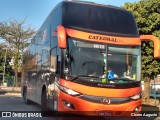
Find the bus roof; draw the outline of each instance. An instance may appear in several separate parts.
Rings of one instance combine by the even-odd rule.
[[[134,37],[138,37],[139,35],[134,17],[133,17],[132,13],[124,9],[118,7],[107,5],[98,4],[93,2],[77,1],[64,1],[61,3],[62,7],[62,24],[64,27],[71,28],[88,32],[104,34],[118,36]]]

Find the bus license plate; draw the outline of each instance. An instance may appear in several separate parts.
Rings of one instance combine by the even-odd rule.
[[[112,116],[112,112],[108,111],[99,111],[98,114],[100,116]]]

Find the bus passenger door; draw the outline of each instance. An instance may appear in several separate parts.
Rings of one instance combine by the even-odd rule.
[[[30,71],[28,73],[28,82],[27,95],[28,99],[35,102],[36,96],[35,98],[36,86],[36,71],[34,70]]]
[[[55,97],[56,99],[55,94],[55,83],[56,75],[57,71],[56,73],[57,69],[57,47],[53,48],[52,47],[50,54],[50,74],[48,80],[49,80],[48,83],[48,93],[47,91],[48,95],[48,107],[53,110],[56,109],[54,107]]]
[[[54,81],[55,83],[55,73],[50,73],[50,75],[48,79],[49,79],[48,89],[47,94],[48,92],[48,107],[53,110],[54,110],[54,96],[55,86]]]

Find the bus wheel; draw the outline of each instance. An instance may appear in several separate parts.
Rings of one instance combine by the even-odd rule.
[[[41,100],[42,109],[45,110],[47,109],[47,96],[46,89],[43,89],[42,93]]]
[[[27,99],[27,89],[24,89],[23,93],[23,97],[24,101],[26,104],[30,104],[31,102],[31,101]]]

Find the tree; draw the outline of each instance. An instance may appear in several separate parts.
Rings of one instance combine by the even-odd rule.
[[[7,45],[6,45],[3,43],[1,43],[0,46],[0,75],[2,75],[1,79],[0,80],[1,83],[6,82],[4,81],[6,77],[7,76],[8,76],[12,70],[12,68],[9,63],[10,62],[10,58],[11,58],[13,53],[11,49],[7,49]]]
[[[132,12],[136,20],[139,32],[141,35],[146,34],[152,34],[160,38],[160,0],[141,0],[141,1],[133,3],[124,3],[126,4],[122,7]],[[153,42],[148,42],[144,41],[146,42],[142,42],[142,78],[145,82],[145,88],[144,95],[145,99],[149,99],[150,89],[150,81],[153,77],[155,75],[160,73],[160,60],[158,59],[154,59],[153,54]]]
[[[0,22],[0,38],[4,40],[5,40],[5,41],[9,46],[11,50],[12,48],[14,61],[13,67],[15,72],[15,84],[17,87],[17,79],[18,79],[17,77],[18,73],[20,70],[20,66],[21,66],[20,62],[21,60],[21,56],[23,52],[23,50],[28,44],[31,37],[35,34],[35,30],[30,26],[25,24],[25,20],[18,21],[16,20],[6,20],[8,21]]]

